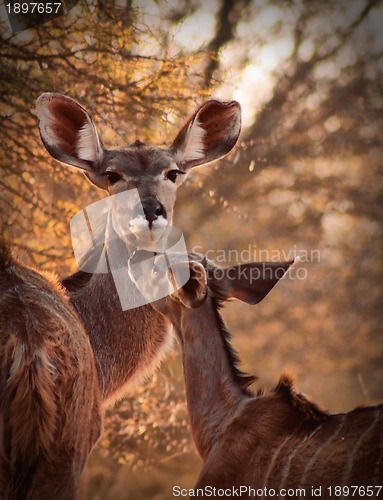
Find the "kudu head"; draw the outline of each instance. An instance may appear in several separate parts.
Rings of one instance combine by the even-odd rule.
[[[226,104],[212,100],[201,106],[182,128],[170,147],[149,146],[138,141],[121,149],[105,149],[91,117],[81,105],[67,96],[45,92],[37,99],[37,112],[41,137],[48,152],[56,159],[64,163],[81,169],[92,183],[114,195],[130,190],[135,190],[137,196],[127,197],[113,197],[124,202],[114,204],[112,212],[113,225],[117,235],[131,243],[138,249],[144,248],[151,249],[156,227],[160,229],[172,224],[173,211],[177,189],[183,182],[192,168],[206,164],[225,156],[234,146],[239,136],[241,125],[241,114],[240,105],[234,101]]]
[[[171,316],[173,310],[180,306],[192,309],[200,307],[204,302],[209,292],[219,303],[235,298],[251,305],[259,303],[272,289],[292,265],[295,261],[272,263],[249,263],[224,269],[213,266],[199,256],[181,254],[159,255],[147,259],[139,258],[137,253],[129,262],[129,272],[131,278],[148,302],[153,302],[154,307],[167,316]],[[157,301],[157,297],[165,297]]]

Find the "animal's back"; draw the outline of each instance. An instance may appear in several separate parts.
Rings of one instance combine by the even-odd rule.
[[[355,486],[361,487],[360,496],[366,496],[366,486],[371,486],[372,496],[377,496],[378,490],[373,488],[383,484],[383,405],[362,408],[358,408],[345,414],[328,415],[327,419],[312,432],[307,434],[300,440],[292,438],[285,451],[280,454],[280,468],[274,470],[270,477],[269,481],[287,487],[298,484],[309,492],[310,487],[322,488],[322,494],[330,496],[336,495],[334,488],[338,486],[350,487]],[[359,496],[358,490],[353,490],[354,496]],[[383,497],[383,491],[380,491],[379,497]]]
[[[340,496],[338,487],[360,486],[361,497],[366,495],[368,485],[374,497],[383,497],[383,491],[379,488],[383,480],[383,405],[355,409],[347,413],[333,415],[323,412],[315,405],[293,391],[290,382],[282,378],[276,390],[254,399],[223,430],[202,469],[196,488],[202,488],[208,485],[223,488],[246,486],[248,490],[242,490],[242,498],[254,498],[254,491],[281,492],[303,489],[307,498]]]
[[[0,486],[5,498],[21,499],[36,498],[74,498],[78,480],[88,454],[100,435],[101,427],[98,390],[92,353],[88,339],[79,319],[54,276],[41,273],[26,267],[14,260],[5,244],[0,242],[0,455],[1,461]]]

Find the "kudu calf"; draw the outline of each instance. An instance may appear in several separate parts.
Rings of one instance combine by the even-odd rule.
[[[187,401],[193,438],[204,463],[196,488],[214,487],[239,492],[242,498],[285,495],[302,487],[305,497],[340,497],[382,496],[383,468],[383,405],[356,409],[345,414],[328,414],[294,391],[291,379],[283,375],[274,390],[254,396],[247,388],[254,378],[244,377],[237,367],[237,361],[229,342],[229,336],[219,311],[220,303],[233,297],[252,304],[260,302],[291,264],[250,264],[218,272],[213,268],[194,261],[187,263],[174,261],[171,265],[167,279],[170,296],[153,304],[173,323],[181,343]],[[162,256],[158,256],[152,270],[143,268],[141,277],[135,276],[143,291],[150,297],[150,290],[164,279]],[[182,270],[186,266],[190,267],[190,279],[184,287],[177,290],[177,268]]]
[[[78,481],[89,453],[100,436],[102,424],[99,389],[93,355],[89,340],[79,319],[57,279],[47,274],[41,274],[22,265],[12,258],[4,242],[0,241],[0,470],[0,499],[19,500],[45,499],[66,500],[75,498]]]
[[[64,280],[65,292],[49,278],[27,268],[12,260],[6,248],[2,245],[0,267],[1,368],[0,393],[0,486],[9,498],[70,499],[75,497],[78,479],[84,466],[86,458],[100,434],[102,407],[127,393],[130,387],[152,371],[171,346],[173,336],[169,321],[149,304],[123,312],[111,273],[91,274],[80,271]],[[120,242],[130,255],[139,249],[151,247],[164,233],[156,230],[171,225],[176,191],[192,168],[220,158],[232,150],[240,131],[240,108],[237,102],[226,104],[211,100],[201,107],[183,127],[170,148],[162,148],[136,143],[120,150],[105,150],[91,117],[78,103],[63,95],[44,94],[38,99],[37,108],[41,137],[47,149],[54,158],[81,169],[94,184],[107,190],[110,195],[117,195],[125,190],[136,189],[141,201],[134,206],[114,206],[106,215],[105,224],[101,227],[98,239],[107,249],[110,242]],[[83,257],[88,261],[100,259],[97,245]],[[139,293],[127,274],[124,283],[132,295]]]

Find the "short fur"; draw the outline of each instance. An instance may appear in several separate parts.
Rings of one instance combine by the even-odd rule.
[[[41,273],[26,267],[12,258],[9,250],[1,240],[0,247],[0,427],[0,483],[5,499],[74,499],[79,478],[87,457],[100,435],[102,426],[99,394],[94,363],[89,341],[79,320],[55,276]]]
[[[12,260],[8,249],[1,250],[0,277],[1,373],[0,430],[1,434],[0,449],[1,471],[0,483],[9,498],[69,499],[74,497],[78,479],[88,454],[100,433],[101,419],[99,406],[122,396],[135,380],[155,368],[171,342],[168,321],[150,305],[123,312],[111,274],[87,274],[81,271],[64,281],[71,301],[51,279]],[[136,188],[144,208],[156,204],[171,225],[176,192],[186,176],[178,175],[175,182],[166,176],[170,168],[187,172],[193,167],[221,158],[233,148],[240,133],[240,105],[235,102],[224,104],[213,101],[206,103],[190,118],[169,148],[146,146],[139,142],[118,150],[104,148],[90,116],[82,106],[67,96],[48,93],[41,95],[36,103],[41,138],[48,152],[57,160],[81,169],[92,183],[113,195]],[[186,132],[197,117],[205,132],[202,139],[204,155],[189,153],[191,159],[178,154],[185,149]],[[129,216],[117,221],[125,228],[129,226]],[[112,231],[114,227],[109,218],[105,231]],[[21,408],[32,422],[28,428],[28,420],[17,408]],[[120,179],[115,182],[109,179],[111,172]],[[132,206],[124,211],[134,217]],[[84,259],[97,258],[91,251]],[[138,242],[138,248],[145,247],[147,242]],[[111,217],[120,217],[115,212]]]
[[[162,215],[171,225],[176,193],[186,176],[179,175],[174,183],[166,177],[167,170],[172,169],[188,172],[193,167],[223,157],[234,147],[240,133],[241,113],[239,104],[235,101],[225,104],[210,100],[199,108],[181,129],[170,147],[162,148],[145,144],[139,141],[120,149],[105,149],[89,114],[78,102],[64,95],[45,93],[40,96],[37,102],[37,111],[41,138],[49,153],[58,160],[83,170],[92,183],[114,195],[130,189],[137,189],[143,208],[158,203],[163,209]],[[90,274],[79,271],[63,281],[73,306],[83,323],[93,350],[103,404],[111,402],[131,387],[131,382],[139,379],[138,374],[148,373],[148,368],[154,369],[165,353],[172,340],[167,320],[149,304],[123,312],[112,276],[108,274]],[[132,207],[126,206],[121,217],[115,213],[108,213],[107,220],[99,221],[101,227],[92,232],[96,246],[86,254],[81,265],[86,265],[96,262],[103,248],[102,243],[107,235],[119,241],[124,237],[114,229],[120,227],[129,228],[129,222],[136,216]],[[88,151],[102,149],[102,155],[92,161],[87,156],[85,160],[77,149],[79,136]],[[137,248],[130,248],[130,254],[149,243],[152,251],[152,240],[148,242],[137,241]],[[117,182],[108,182],[108,172],[113,172],[121,177]],[[198,160],[193,157],[192,145],[203,148],[203,156],[197,151]],[[189,143],[190,135],[201,140]],[[184,150],[188,151],[188,158],[181,155]],[[132,283],[132,294],[138,293]],[[84,125],[88,133],[83,135]],[[204,133],[199,133],[199,128],[203,128]],[[193,125],[197,127],[195,135]]]
[[[246,301],[252,304],[255,297],[259,299],[258,286],[265,293],[266,280],[252,284],[254,297],[250,296],[251,286],[246,287],[241,278],[228,283],[225,279],[214,280],[205,261],[208,277],[209,294],[205,302],[197,309],[189,309],[178,300],[176,291],[173,298],[167,298],[157,302],[156,307],[171,320],[178,334],[182,346],[186,394],[192,432],[197,449],[203,460],[204,464],[195,488],[214,487],[224,489],[246,487],[274,489],[279,492],[282,488],[305,488],[307,498],[311,493],[311,487],[322,487],[323,499],[326,487],[347,485],[369,486],[380,485],[383,477],[383,405],[357,409],[346,414],[328,414],[294,390],[292,380],[288,375],[282,375],[276,387],[267,393],[260,389],[256,397],[244,387],[251,378],[243,378],[237,367],[238,359],[230,346],[228,334],[219,312],[218,303],[233,296],[241,296],[236,288],[246,291]],[[241,498],[253,498],[255,494],[249,492]],[[269,289],[274,285],[270,278]],[[242,276],[231,272],[231,276]]]

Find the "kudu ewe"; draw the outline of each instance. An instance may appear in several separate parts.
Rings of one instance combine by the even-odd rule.
[[[157,256],[151,271],[147,265],[141,268],[141,276],[131,274],[149,299],[151,291],[160,283],[162,287],[168,286],[170,296],[153,304],[173,323],[181,343],[187,401],[193,438],[204,465],[195,488],[210,488],[206,492],[211,493],[213,488],[229,490],[231,497],[240,491],[243,498],[259,496],[287,496],[288,489],[300,496],[330,498],[336,496],[382,496],[383,468],[383,405],[356,409],[345,414],[328,414],[294,391],[290,377],[282,376],[276,388],[267,393],[259,392],[255,397],[247,388],[254,378],[245,376],[237,369],[237,361],[229,342],[229,336],[219,311],[220,303],[234,297],[251,304],[259,303],[291,264],[249,264],[217,273],[217,269],[195,262],[170,262],[169,274],[163,256]],[[177,268],[182,270],[189,265],[191,276],[186,286],[177,290]],[[260,277],[251,283],[253,275]],[[165,275],[169,285],[163,284]]]
[[[62,287],[53,276],[39,273],[22,265],[12,258],[4,242],[0,241],[0,470],[0,499],[19,500],[45,499],[66,500],[75,498],[79,478],[91,449],[100,436],[102,424],[99,390],[94,360],[88,336]]]
[[[145,145],[139,141],[120,150],[107,150],[103,146],[91,117],[83,107],[66,96],[48,93],[41,96],[36,103],[42,140],[49,153],[58,160],[81,169],[93,184],[106,190],[111,195],[117,195],[127,190],[137,190],[140,201],[136,206],[119,207],[108,212],[106,221],[99,238],[107,247],[110,242],[122,242],[129,255],[140,249],[152,249],[156,231],[172,223],[176,192],[191,169],[221,158],[233,148],[239,136],[241,124],[241,112],[239,104],[235,101],[225,104],[215,101],[208,101],[187,121],[170,147],[166,148]],[[80,317],[91,342],[103,401],[112,402],[127,393],[130,387],[149,374],[158,364],[173,342],[173,334],[168,322],[151,304],[123,311],[111,273],[97,274],[85,273],[81,270],[63,281],[73,305]],[[126,273],[124,287],[133,295],[138,292]],[[95,258],[91,250],[87,260]]]
[[[102,407],[128,392],[129,388],[154,369],[170,346],[173,338],[169,322],[149,304],[123,312],[111,273],[91,274],[80,271],[64,280],[65,293],[52,280],[13,261],[2,245],[0,314],[1,322],[1,347],[0,456],[1,462],[0,483],[9,498],[70,499],[75,497],[77,482],[88,454],[100,434]],[[106,244],[118,240],[133,253],[136,249],[151,247],[163,233],[155,231],[171,224],[176,191],[191,169],[222,157],[232,149],[240,133],[240,108],[237,102],[226,104],[211,100],[201,107],[183,127],[170,148],[147,146],[139,142],[120,150],[105,150],[92,120],[84,108],[68,97],[54,94],[44,94],[38,99],[37,106],[41,137],[48,151],[58,160],[81,169],[94,184],[115,195],[127,190],[136,189],[141,200],[137,206],[127,207],[121,214],[121,206],[109,211],[99,239]],[[88,261],[99,259],[99,248],[92,248],[85,257]],[[133,295],[138,292],[126,273],[124,283]]]

